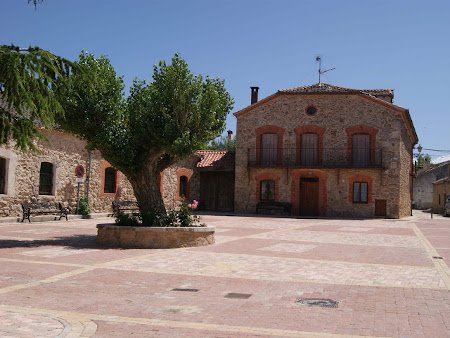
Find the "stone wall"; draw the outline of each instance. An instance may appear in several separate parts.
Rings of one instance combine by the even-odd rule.
[[[62,201],[74,208],[76,201],[76,186],[75,167],[80,164],[86,167],[87,152],[85,149],[85,143],[73,136],[56,131],[44,131],[44,136],[47,138],[38,142],[39,152],[21,152],[9,146],[1,148],[0,156],[5,156],[9,162],[7,170],[8,176],[8,190],[6,195],[0,195],[0,216],[19,216],[21,213],[20,203],[24,201],[53,201],[58,202]],[[39,174],[42,161],[53,164],[53,190],[52,195],[39,195]]]
[[[181,160],[163,171],[161,178],[162,178],[162,187],[161,191],[166,208],[172,209],[177,207],[180,202],[189,202],[195,199],[198,201],[200,196],[200,176],[199,171],[195,170],[199,157],[195,155],[193,155]],[[179,187],[180,177],[185,175],[188,179],[187,185],[188,187],[188,196],[180,196]]]
[[[450,164],[447,163],[434,168],[429,168],[418,173],[414,179],[413,188],[413,201],[415,208],[420,209],[427,209],[433,207],[433,182],[445,177],[449,174]]]
[[[39,152],[22,152],[15,149],[11,146],[0,147],[0,157],[6,158],[6,194],[0,194],[0,217],[11,216],[20,216],[22,212],[20,204],[25,201],[49,201],[62,202],[75,212],[77,197],[77,185],[75,171],[76,165],[82,165],[86,172],[84,183],[80,183],[80,196],[89,195],[89,201],[92,212],[112,213],[112,200],[134,200],[134,194],[130,183],[122,173],[117,173],[116,193],[104,193],[104,170],[111,165],[102,158],[98,151],[88,152],[85,147],[87,143],[72,135],[54,130],[44,130],[46,139],[38,142]],[[195,169],[198,157],[190,156],[165,170],[161,176],[163,186],[161,190],[167,208],[176,207],[182,199],[178,196],[179,177],[186,174],[189,178],[189,196],[186,196],[186,201],[199,198],[199,173]],[[51,195],[39,195],[39,178],[40,167],[42,162],[52,163],[54,168],[53,191]]]
[[[344,164],[348,149],[348,128],[363,126],[374,130],[375,143],[382,159],[382,169],[322,169],[322,177],[327,183],[327,193],[326,202],[322,203],[322,213],[329,216],[340,215],[345,216],[370,217],[374,215],[374,199],[382,199],[387,201],[387,217],[398,218],[406,215],[408,208],[409,191],[410,155],[411,143],[405,144],[406,131],[400,115],[384,106],[357,95],[346,94],[334,95],[302,94],[304,95],[280,95],[271,100],[256,106],[251,110],[237,116],[236,155],[235,212],[253,213],[257,202],[255,198],[256,177],[262,169],[248,169],[247,163],[258,142],[257,128],[267,126],[277,127],[271,132],[279,134],[278,139],[282,139],[281,147],[295,149],[298,145],[296,130],[307,127],[323,128],[323,156]],[[348,179],[355,175],[365,175],[370,177],[372,181],[373,199],[368,205],[354,204],[348,201]],[[292,194],[292,169],[284,169],[280,174],[284,179],[280,177],[279,197],[281,201],[298,203]],[[305,113],[307,106],[317,107],[317,114],[310,116]],[[406,190],[406,197],[400,201],[400,194],[404,195]],[[314,171],[310,170],[310,175],[314,177]],[[298,206],[293,205],[293,210]]]
[[[446,197],[450,195],[450,177],[447,177],[447,180],[443,179],[439,182],[433,184],[433,212],[436,213],[443,213],[446,199]]]

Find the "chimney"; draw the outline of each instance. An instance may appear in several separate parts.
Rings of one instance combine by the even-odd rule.
[[[251,104],[253,104],[257,102],[258,100],[258,93],[259,87],[250,87],[251,89]]]
[[[229,130],[227,131],[228,135],[228,142],[231,142],[232,140],[232,134],[233,134],[232,130]]]

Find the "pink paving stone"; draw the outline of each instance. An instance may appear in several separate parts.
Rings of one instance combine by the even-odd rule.
[[[61,266],[42,264],[34,264],[26,262],[20,263],[1,260],[0,262],[1,266],[0,279],[0,289],[6,287],[26,283],[40,280],[76,269],[77,267]]]
[[[240,254],[247,254],[277,257],[288,257],[333,261],[340,261],[366,263],[396,265],[427,266],[431,266],[432,262],[426,253],[424,249],[369,246],[359,246],[332,244],[326,244],[307,242],[293,242],[269,240],[247,238],[224,243],[209,247],[194,248],[198,251],[219,252],[225,251]],[[300,252],[290,251],[287,248],[285,251],[270,249],[275,245],[288,246],[286,245],[293,244],[299,247],[303,245],[307,247],[307,250]],[[308,248],[308,246],[316,246],[313,248]]]
[[[351,226],[345,225],[314,225],[304,228],[305,230],[316,231],[327,231],[346,232],[350,232],[350,233],[354,232],[372,234],[400,235],[408,236],[414,236],[414,230],[406,228],[401,228],[391,227],[393,228],[385,227],[370,227],[370,225],[363,225],[359,226],[355,225]]]
[[[201,259],[201,253],[223,255],[248,255],[252,257],[294,259],[310,259],[320,262],[336,262],[369,263],[425,269],[435,269],[424,247],[378,247],[253,238],[246,237],[266,233],[278,233],[310,225],[309,231],[317,224],[335,229],[358,225],[355,221],[337,220],[305,220],[244,217],[203,216],[218,228],[217,237],[231,241],[204,248],[185,249],[176,251],[158,250],[98,250],[92,238],[96,221],[69,222],[62,222],[56,226],[53,234],[36,234],[41,245],[34,246],[4,245],[13,243],[0,239],[0,262],[3,274],[20,277],[17,282],[38,280],[73,270],[73,267],[52,265],[50,263],[69,264],[80,264],[91,266],[93,270],[52,282],[16,291],[0,294],[0,306],[11,305],[29,309],[29,307],[98,315],[156,319],[180,322],[212,323],[218,330],[195,330],[184,327],[157,326],[97,320],[97,337],[123,337],[127,336],[146,337],[234,337],[238,336],[253,337],[249,334],[241,335],[220,330],[221,325],[327,333],[385,336],[432,337],[449,337],[450,297],[447,289],[382,287],[328,284],[313,282],[288,282],[263,280],[268,271],[258,269],[259,279],[218,277],[188,274],[184,272],[167,274],[174,262],[169,261],[157,271],[149,272],[132,270],[124,271],[104,267],[103,263],[127,259],[143,262],[142,257],[147,256],[146,264],[169,252],[179,252],[180,256]],[[414,236],[403,230],[413,230],[409,221],[366,220],[363,225],[375,229],[401,229],[403,233],[394,234],[409,239]],[[339,301],[338,309],[306,307],[295,302],[298,297],[313,297],[330,298]],[[11,230],[29,230],[26,224],[0,227],[0,236],[11,236]],[[223,297],[229,292],[253,294],[249,299],[231,299]],[[56,246],[44,243],[65,234],[71,234]],[[80,254],[62,255],[60,250],[72,250],[77,247],[85,251]],[[231,272],[233,267],[215,260],[216,268]],[[421,219],[413,221],[421,229],[429,229],[431,233],[424,232],[424,236],[432,235],[433,227],[421,227]],[[170,291],[174,288],[198,288],[198,292]],[[23,254],[34,250],[41,251],[36,257]],[[13,258],[19,261],[12,264],[1,258]],[[371,233],[357,232],[363,238]],[[37,260],[48,264],[29,264]],[[301,245],[312,245],[302,251]],[[277,250],[263,250],[272,246]],[[394,235],[389,232],[376,234]],[[42,228],[50,227],[47,222]],[[254,336],[265,337],[264,333]],[[450,222],[440,224],[450,226]],[[40,228],[33,224],[32,229]]]

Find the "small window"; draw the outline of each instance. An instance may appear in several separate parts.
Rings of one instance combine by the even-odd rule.
[[[109,167],[105,169],[104,186],[104,193],[115,193],[116,191],[117,177],[117,170],[111,167]]]
[[[274,201],[275,199],[275,182],[272,180],[262,180],[260,184],[260,197],[261,201]]]
[[[306,109],[306,114],[309,115],[315,115],[317,112],[317,108],[313,106],[308,106]]]
[[[184,198],[188,198],[188,180],[187,176],[180,176],[179,181],[179,196]]]
[[[39,186],[39,195],[52,195],[53,193],[53,164],[48,162],[42,162],[41,165],[40,169]]]
[[[353,203],[368,203],[368,183],[366,182],[354,182],[353,185]]]
[[[6,172],[7,174],[6,167],[6,159],[1,157],[0,158],[0,194],[6,194]]]

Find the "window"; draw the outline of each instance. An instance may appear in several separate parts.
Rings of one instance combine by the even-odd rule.
[[[368,203],[368,183],[366,182],[354,182],[353,185],[353,203]]]
[[[52,195],[53,193],[53,169],[54,167],[52,163],[46,162],[42,162],[41,165],[40,169],[39,186],[39,195]]]
[[[6,172],[7,174],[6,167],[6,159],[2,157],[0,157],[0,194],[6,194]]]
[[[318,161],[319,157],[318,156],[319,152],[318,145],[318,140],[319,138],[317,134],[313,133],[305,133],[301,135],[301,155],[300,157],[301,161],[301,165],[318,165]]]
[[[370,135],[366,134],[354,134],[352,137],[352,161],[354,166],[360,167],[364,167],[370,165]]]
[[[308,115],[312,115],[316,114],[317,110],[317,108],[313,106],[308,106],[306,110],[306,114]]]
[[[181,197],[188,198],[188,180],[187,176],[180,176],[179,181],[179,196]]]
[[[117,169],[116,171],[113,167],[109,167],[105,169],[104,182],[104,193],[114,193],[116,192],[117,178]]]
[[[272,180],[262,180],[260,183],[260,197],[261,201],[274,201],[275,199],[275,182]]]
[[[277,162],[278,150],[277,148],[278,138],[277,134],[268,133],[266,134],[262,134],[261,137],[261,164],[266,165],[275,165]]]

